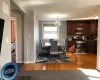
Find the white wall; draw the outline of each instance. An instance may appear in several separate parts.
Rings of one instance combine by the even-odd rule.
[[[16,25],[17,23],[16,28],[16,33],[15,31],[16,35],[16,42],[17,40],[16,44],[17,42],[16,46],[17,50],[16,57],[16,61],[17,63],[21,63],[25,60],[23,60],[24,52],[24,33],[23,35],[24,31],[24,24],[23,26],[24,22],[23,24],[24,18],[24,17],[22,13],[20,11],[16,10],[11,10],[11,17],[15,17],[16,19]]]
[[[67,22],[65,21],[63,21],[62,20],[61,25],[59,28],[59,39],[66,39],[67,35]]]
[[[97,46],[97,69],[100,70],[100,12],[99,10],[99,14],[98,25],[98,33]]]
[[[10,13],[10,0],[4,0],[0,0],[0,7],[1,5],[0,10],[0,18],[4,19],[5,21],[4,27],[3,38],[1,51],[0,58],[0,65],[5,65],[3,64],[7,63],[11,61],[11,32],[10,19],[10,14],[8,15],[4,13],[3,14],[2,7],[2,2],[4,1],[8,6],[8,10],[9,8],[8,13]],[[4,10],[6,8],[5,6]]]
[[[24,62],[26,63],[30,63],[34,62],[34,17],[33,19],[34,15],[33,12],[27,11],[25,19],[26,19],[25,22],[26,23],[25,26],[26,24],[25,29],[25,33],[26,37],[25,35],[26,48],[26,52],[24,54]]]
[[[28,43],[25,45],[27,46],[26,51],[27,53],[24,54],[24,62],[27,63],[34,63],[36,59],[37,55],[35,54],[38,53],[39,47],[38,49],[39,45],[39,41],[38,32],[39,34],[38,25],[38,20],[34,12],[27,11],[26,16],[26,29],[25,27],[26,35],[25,33],[26,37],[26,41],[24,42]]]
[[[24,55],[24,62],[27,63],[33,63],[35,61],[36,57],[36,55],[35,57],[37,51],[39,50],[37,50],[38,44],[38,35],[37,37],[38,33],[38,20],[37,20],[35,16],[34,18],[34,13],[31,11],[32,12],[28,11],[27,11],[24,16],[25,18],[24,34],[25,34],[24,39],[25,39],[24,42],[24,52],[25,50]],[[5,25],[3,38],[3,42],[1,51],[0,60],[0,65],[4,64],[11,61],[11,27],[10,22],[11,18],[10,15],[7,15],[2,12],[2,8],[0,6],[0,18],[6,19],[5,20]],[[20,1],[14,0],[13,0],[19,8],[23,9],[19,2]],[[4,0],[6,2],[9,6],[9,12],[10,14],[10,0]],[[1,0],[0,1],[0,5],[2,5],[2,2],[3,0]],[[35,23],[34,21],[35,19]],[[34,27],[35,25],[35,29]],[[34,35],[35,33],[35,37]]]
[[[23,7],[20,2],[20,0],[12,0],[16,5],[19,9],[21,11],[24,13],[26,13],[26,11]]]
[[[34,49],[33,45],[34,41],[33,42],[34,38],[33,40],[34,35],[32,34],[34,34],[33,29],[34,24],[32,23],[34,22],[33,17],[34,16],[32,10],[31,12],[24,9],[20,2],[20,0],[14,0],[10,3],[15,3],[14,7],[12,4],[11,8],[12,6],[13,8],[10,9],[16,9],[16,7],[18,11],[19,9],[21,13],[22,12],[24,15],[24,30],[23,28],[24,32],[24,42],[23,40],[24,44],[24,63],[32,63],[34,61],[33,56],[34,58],[33,53],[34,55],[34,50],[32,49]]]
[[[34,62],[35,62],[37,55],[39,52],[39,22],[37,18],[35,11],[34,13]]]
[[[34,48],[35,50],[34,45],[34,12],[33,11],[29,11],[24,9],[20,2],[20,0],[13,0],[13,1],[17,6],[18,8],[19,6],[19,10],[25,13],[24,18],[24,63],[33,63],[35,59],[34,57],[36,57],[35,54],[36,54]],[[15,7],[14,7],[15,10],[17,8]],[[12,9],[13,9],[13,8],[12,8]]]

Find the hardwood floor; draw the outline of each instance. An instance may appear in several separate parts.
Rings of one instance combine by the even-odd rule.
[[[72,62],[64,63],[40,63],[26,64],[23,66],[21,70],[74,70],[79,68],[90,69],[96,69],[96,60],[97,58],[95,54],[74,54],[68,53],[67,56],[69,56],[72,60]]]

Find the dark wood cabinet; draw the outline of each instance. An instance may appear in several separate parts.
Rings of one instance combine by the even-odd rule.
[[[78,20],[72,21],[74,20],[70,21],[72,20],[68,21],[67,22],[67,35],[70,35],[70,33],[72,37],[73,36],[75,35],[75,32],[74,32],[76,28],[83,28],[84,32],[84,34],[83,35],[88,37],[85,39],[89,39],[86,41],[85,49],[85,52],[88,53],[97,53],[97,40],[96,42],[95,37],[93,40],[93,36],[97,36],[98,28],[98,20]],[[74,44],[75,46],[75,42],[73,41],[67,41],[67,49],[68,51],[70,47],[71,48]]]
[[[68,21],[67,24],[67,30],[68,34],[73,34],[74,32],[75,24],[76,23],[72,21]]]
[[[95,34],[97,34],[98,23],[97,19],[96,21],[93,20],[89,22],[89,33],[90,35]]]
[[[67,21],[67,30],[68,34],[74,34],[75,27],[76,28],[83,28],[84,30],[84,34],[89,35],[97,34],[98,22],[98,20],[85,20],[81,21],[83,20],[79,20],[77,21]]]
[[[88,30],[89,26],[88,22],[84,22],[82,25],[84,30],[84,34],[88,34]]]
[[[86,53],[97,53],[97,41],[96,40],[92,40],[90,41],[86,41],[86,45],[85,50]]]
[[[88,28],[89,24],[88,26],[88,21],[78,21],[78,24],[77,24],[79,28],[83,28],[84,32],[84,34],[88,34]]]

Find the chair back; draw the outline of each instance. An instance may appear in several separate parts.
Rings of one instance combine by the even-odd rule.
[[[66,51],[67,47],[66,49],[67,43],[67,42],[64,38],[63,40],[63,46]]]
[[[67,46],[66,41],[65,39],[62,39],[62,45],[61,46],[63,50],[66,50],[66,44]]]
[[[66,42],[64,38],[62,41],[62,45],[65,46],[65,42]]]
[[[55,52],[58,52],[58,48],[57,41],[53,40],[51,42],[50,54],[52,51],[52,55],[54,53],[55,55]]]
[[[42,47],[44,47],[44,43],[42,38],[40,41],[41,48]]]
[[[49,39],[49,43],[50,43],[55,40],[53,39]]]

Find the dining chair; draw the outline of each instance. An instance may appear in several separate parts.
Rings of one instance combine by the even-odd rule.
[[[62,50],[58,50],[58,41],[52,40],[51,43],[50,56],[50,61],[53,54],[53,56],[56,56],[57,61],[59,59],[59,55],[64,53],[63,52]]]
[[[42,38],[40,41],[41,48],[42,47],[43,49],[44,45],[44,42]]]
[[[41,46],[40,47],[40,55],[48,55],[47,58],[49,55],[49,51],[46,49],[45,49],[43,40],[41,38],[40,42]]]
[[[62,41],[62,49],[65,50],[66,50],[66,44],[67,46],[66,42],[67,42],[64,38]]]
[[[59,40],[60,45],[59,48],[59,60],[61,58],[65,58],[66,56],[66,51],[67,53],[66,47],[67,43],[66,39],[61,39],[63,40]]]
[[[51,43],[50,53],[50,61],[52,56],[57,56],[58,58],[58,50],[57,41],[53,40],[49,42]]]

